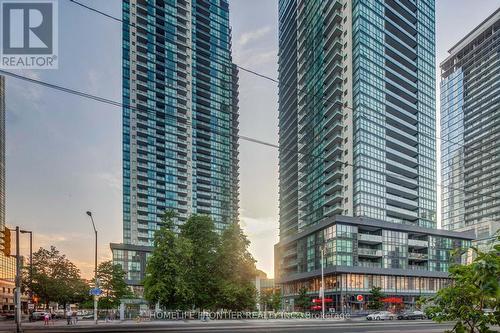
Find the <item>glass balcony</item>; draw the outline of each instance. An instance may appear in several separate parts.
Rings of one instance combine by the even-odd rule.
[[[358,233],[358,240],[359,242],[372,243],[382,243],[382,236],[378,235],[368,234]]]
[[[297,249],[295,248],[293,248],[288,250],[283,253],[283,257],[285,257],[292,256],[297,254]]]
[[[408,258],[411,259],[422,260],[426,260],[428,259],[428,255],[426,254],[420,253],[408,252]]]
[[[329,206],[325,206],[324,210],[324,214],[327,216],[340,215],[343,211],[343,207],[341,203],[337,204],[336,204]]]
[[[373,249],[365,248],[358,248],[358,256],[363,256],[378,257],[382,257],[382,250]]]
[[[296,267],[297,265],[297,261],[295,260],[292,260],[285,262],[282,267],[285,269],[290,269],[288,268]]]
[[[417,247],[428,247],[428,241],[424,240],[408,239],[408,246]]]

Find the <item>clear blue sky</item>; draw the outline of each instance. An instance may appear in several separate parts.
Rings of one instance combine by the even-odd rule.
[[[122,241],[121,184],[121,112],[119,108],[7,78],[7,224],[33,230],[35,234],[35,247],[55,245],[80,267],[87,277],[93,269],[93,240],[92,227],[84,211],[92,209],[99,232],[99,260],[110,259],[109,243]],[[65,0],[59,0],[59,70],[20,71],[22,74],[115,100],[121,101],[121,24],[88,11]],[[258,267],[273,275],[273,245],[277,241],[278,221],[278,181],[277,150],[241,140],[240,184],[241,220],[252,242],[251,250],[258,261]],[[230,0],[234,58],[237,63],[277,78],[277,0]],[[240,94],[241,134],[277,143],[277,89],[274,83],[243,72],[240,75]],[[437,0],[437,64],[446,57],[446,51],[464,35],[500,6],[500,0]],[[80,0],[115,16],[121,16],[121,0]]]

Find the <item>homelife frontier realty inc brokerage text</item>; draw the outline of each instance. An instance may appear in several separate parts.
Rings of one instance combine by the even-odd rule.
[[[195,320],[195,319],[226,320],[263,319],[318,319],[322,318],[322,313],[313,313],[305,312],[307,313],[291,312],[258,312],[230,311],[219,311],[215,312],[203,311],[151,311],[149,318],[152,320]],[[336,320],[343,320],[351,318],[349,313],[325,313],[324,318]]]

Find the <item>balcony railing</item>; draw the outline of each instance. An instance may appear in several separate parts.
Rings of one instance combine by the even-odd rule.
[[[419,259],[426,260],[428,259],[428,255],[427,254],[419,253],[409,252],[408,254],[408,258],[411,259]]]
[[[289,249],[283,253],[283,257],[287,257],[292,255],[296,255],[297,253],[297,249],[295,248],[291,248],[293,249]]]
[[[358,255],[373,256],[381,257],[382,255],[382,250],[373,249],[363,248],[358,248]]]
[[[408,239],[408,245],[411,246],[424,247],[428,247],[428,241],[424,240]]]
[[[382,243],[382,236],[378,235],[366,234],[358,233],[358,241],[372,242],[377,243]]]

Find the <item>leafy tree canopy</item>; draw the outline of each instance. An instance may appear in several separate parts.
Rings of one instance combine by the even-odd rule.
[[[188,221],[177,230],[173,221],[175,215],[171,213],[166,213],[160,230],[156,232],[154,242],[154,249],[148,261],[146,271],[147,275],[144,283],[146,299],[153,303],[159,303],[162,307],[170,309],[227,309],[238,310],[255,308],[256,292],[253,281],[256,275],[255,261],[248,251],[249,242],[238,223],[231,224],[219,235],[215,228],[213,221],[208,216],[196,215],[191,216]]]
[[[103,294],[99,298],[99,308],[109,309],[118,307],[122,298],[130,298],[133,294],[126,284],[125,279],[126,274],[123,270],[121,266],[117,264],[113,265],[112,261],[106,261],[98,264],[98,273],[99,287],[103,290]]]
[[[383,297],[384,299],[386,295],[381,292],[381,287],[377,287],[373,286],[370,292],[370,300],[367,305],[369,309],[376,310],[381,310],[384,308],[384,304],[382,301]]]
[[[451,332],[462,333],[462,332],[479,333],[493,332],[490,327],[500,324],[500,244],[496,243],[491,250],[484,252],[476,248],[471,248],[474,258],[470,264],[464,265],[455,264],[450,269],[450,276],[453,282],[448,286],[438,291],[436,295],[427,300],[425,311],[427,315],[437,322],[450,321],[456,322]],[[462,253],[458,252],[454,255],[461,255]]]
[[[184,239],[179,237],[173,230],[173,218],[172,214],[165,213],[163,220],[164,224],[155,234],[154,241],[154,249],[148,261],[146,269],[146,276],[144,282],[144,297],[150,302],[154,304],[158,303],[163,307],[169,309],[187,309],[190,302],[193,298],[193,292],[189,287],[189,283],[187,277],[189,273],[189,264],[193,252],[192,245]]]
[[[88,298],[89,285],[80,277],[80,271],[65,255],[60,253],[53,245],[49,249],[41,248],[37,251],[33,253],[33,269],[32,284],[29,278],[30,266],[26,267],[23,274],[24,284],[29,287],[40,299],[42,303],[47,305],[52,301],[65,305],[74,302],[80,302]]]
[[[311,300],[309,296],[307,294],[307,290],[305,287],[301,287],[303,288],[300,288],[298,296],[294,301],[295,306],[296,306],[303,311],[306,311],[310,309],[311,305]]]

